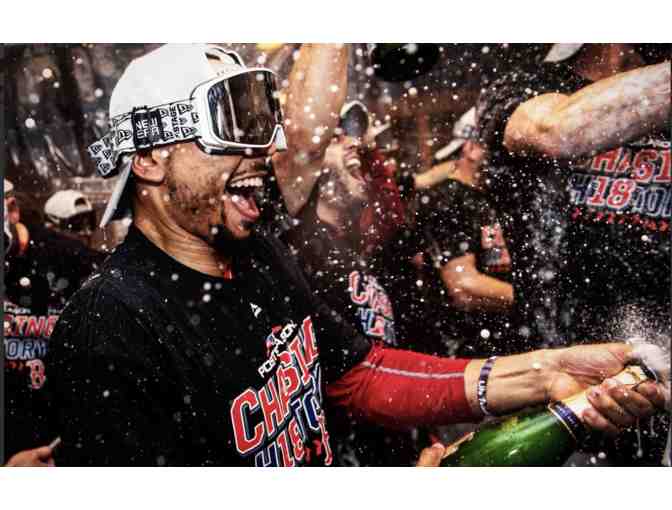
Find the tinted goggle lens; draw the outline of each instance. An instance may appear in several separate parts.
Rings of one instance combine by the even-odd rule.
[[[277,97],[277,88],[274,75],[267,71],[254,71],[226,79],[212,86],[208,93],[208,101],[213,131],[217,137],[224,141],[248,145],[264,146],[272,142],[276,126],[283,124],[280,107]]]
[[[368,119],[368,115],[365,111],[358,107],[353,107],[343,116],[341,118],[339,126],[341,129],[344,135],[352,137],[363,138],[367,131],[369,123]]]

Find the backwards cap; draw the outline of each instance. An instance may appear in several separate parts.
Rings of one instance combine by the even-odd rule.
[[[134,108],[145,107],[150,108],[188,99],[196,86],[219,75],[236,71],[244,67],[220,47],[204,44],[167,44],[132,61],[125,70],[113,90],[110,101],[109,119],[132,112]],[[117,211],[131,173],[131,166],[129,161],[125,166],[117,163],[115,168],[103,177],[119,176],[100,223],[102,229],[111,219],[116,218],[121,211]],[[208,61],[208,55],[216,58],[221,65],[216,70]]]
[[[93,211],[93,206],[87,197],[79,191],[70,189],[58,191],[51,196],[47,201],[44,208],[44,212],[52,222],[57,223],[66,220],[83,213],[89,213]]]
[[[555,63],[564,61],[572,57],[580,50],[584,43],[557,43],[553,45],[544,59],[544,62]]]
[[[448,145],[438,150],[434,155],[434,159],[438,161],[444,160],[453,154],[463,146],[466,142],[468,140],[473,138],[476,130],[476,112],[475,107],[473,107],[463,114],[453,127],[453,138]]]

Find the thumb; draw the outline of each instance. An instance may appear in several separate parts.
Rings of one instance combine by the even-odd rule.
[[[52,455],[52,449],[48,446],[44,446],[34,450],[34,452],[37,458],[44,461],[44,460],[48,460]]]
[[[416,467],[437,467],[440,463],[444,453],[445,453],[445,447],[440,443],[436,443],[428,448],[426,448],[422,451],[419,459]]]

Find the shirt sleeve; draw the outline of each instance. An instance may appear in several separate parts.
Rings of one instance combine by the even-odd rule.
[[[470,360],[434,357],[409,351],[391,349],[376,345],[369,352],[364,360],[327,387],[327,396],[336,404],[344,407],[356,417],[389,427],[399,429],[425,425],[441,425],[451,423],[474,422],[482,417],[472,410],[465,394],[464,371]]]
[[[56,465],[73,466],[128,466],[185,465],[185,457],[178,447],[179,425],[170,414],[169,407],[161,404],[161,385],[170,384],[170,378],[163,375],[157,368],[157,353],[151,350],[150,336],[138,321],[137,316],[103,286],[91,286],[77,293],[61,315],[50,341],[50,376],[45,387],[50,396],[53,435],[61,437],[62,443],[56,453]]]

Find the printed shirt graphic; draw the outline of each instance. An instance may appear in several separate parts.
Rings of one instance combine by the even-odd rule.
[[[7,458],[18,451],[39,446],[43,436],[41,429],[44,419],[45,403],[42,391],[48,373],[45,362],[51,334],[54,328],[60,312],[59,299],[49,299],[50,289],[46,279],[15,267],[6,276],[7,294],[4,300],[4,353],[5,401],[5,450]]]
[[[647,137],[638,141],[597,155],[572,168],[571,188],[572,220],[578,223],[600,223],[620,225],[634,225],[640,232],[668,233],[672,202],[670,197],[671,165],[670,141],[659,138]]]
[[[301,324],[290,322],[283,327],[275,326],[265,340],[268,357],[258,368],[258,372],[265,382],[256,387],[248,387],[233,399],[230,412],[236,450],[241,457],[253,459],[257,467],[278,466],[290,467],[323,459],[324,465],[331,465],[333,459],[322,404],[322,378],[315,334],[311,317],[306,317]]]
[[[361,325],[362,333],[374,339],[383,341],[391,345],[396,345],[393,311],[388,295],[375,277],[371,275],[358,270],[352,270],[348,277],[348,289],[351,302],[356,306],[356,315]]]

